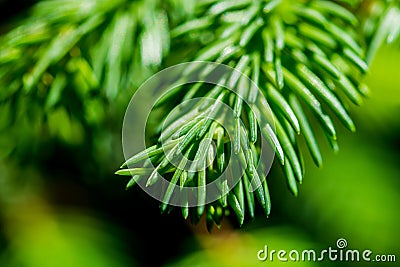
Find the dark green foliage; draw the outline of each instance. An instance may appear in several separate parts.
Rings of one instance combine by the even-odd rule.
[[[355,131],[356,127],[348,111],[349,103],[360,105],[368,92],[360,81],[379,46],[384,42],[392,43],[399,39],[400,31],[399,1],[331,1],[251,0],[141,1],[52,0],[39,2],[24,23],[1,37],[0,49],[0,99],[1,129],[23,123],[30,130],[41,133],[42,128],[49,128],[50,134],[59,136],[71,143],[79,143],[83,137],[89,138],[107,124],[105,109],[123,109],[134,91],[143,80],[166,65],[183,61],[203,60],[226,64],[246,74],[258,85],[271,107],[275,126],[256,120],[256,115],[267,116],[267,108],[255,87],[233,77],[225,77],[227,85],[240,85],[239,95],[246,96],[250,104],[243,103],[242,98],[221,87],[214,87],[199,83],[178,88],[159,102],[157,107],[165,114],[181,101],[204,96],[218,100],[230,106],[234,112],[234,118],[228,123],[235,135],[229,138],[226,129],[209,119],[200,118],[202,113],[218,114],[221,105],[204,102],[193,108],[193,113],[189,120],[169,124],[162,134],[176,138],[168,144],[172,156],[181,152],[191,159],[199,159],[204,170],[186,171],[171,165],[159,144],[161,132],[155,133],[152,146],[128,160],[116,174],[133,176],[126,187],[131,187],[140,179],[146,179],[146,186],[153,186],[162,175],[181,186],[198,186],[198,208],[181,207],[183,216],[197,222],[204,212],[209,228],[214,222],[219,225],[223,216],[233,210],[241,226],[246,217],[254,218],[257,201],[266,215],[270,215],[271,205],[267,182],[253,167],[259,163],[260,135],[264,136],[274,149],[287,179],[288,188],[295,196],[304,177],[303,151],[299,148],[299,141],[303,138],[316,165],[321,167],[323,160],[311,121],[316,119],[332,148],[338,150],[338,137],[332,114],[350,131]],[[249,163],[242,177],[232,191],[227,192],[227,183],[220,184],[223,193],[218,201],[206,205],[204,185],[215,179],[226,168],[230,151],[234,152],[242,162]],[[19,141],[9,129],[12,147]],[[205,69],[202,75],[213,75],[213,69]],[[260,186],[254,191],[249,190],[254,181]],[[165,212],[169,207],[163,202],[161,209]],[[170,193],[167,189],[164,199],[168,200]],[[150,168],[150,162],[156,166],[156,171]],[[187,162],[181,161],[179,166],[185,166]]]
[[[74,1],[52,0],[39,2],[33,9],[30,16],[23,23],[0,38],[0,109],[2,114],[14,113],[14,116],[8,116],[8,126],[17,125],[16,129],[27,120],[29,125],[38,125],[37,134],[41,136],[43,130],[53,136],[59,137],[68,143],[78,144],[92,138],[90,133],[107,122],[107,108],[113,112],[126,103],[135,88],[161,65],[162,58],[169,52],[169,30],[167,10],[171,12],[175,9],[166,7],[177,5],[179,1],[137,1],[119,0],[115,1],[95,0]],[[16,138],[15,145],[21,141]],[[112,102],[117,106],[109,106]]]
[[[185,60],[207,60],[229,65],[243,72],[255,81],[269,101],[275,120],[276,133],[264,130],[266,126],[261,121],[255,126],[253,110],[264,115],[265,103],[260,102],[258,96],[253,96],[250,86],[243,86],[243,91],[251,101],[251,109],[243,106],[241,98],[223,90],[214,88],[214,93],[205,85],[188,86],[174,92],[176,98],[183,94],[183,99],[189,99],[194,96],[205,96],[217,98],[232,107],[236,115],[233,139],[224,144],[225,148],[218,149],[215,167],[223,164],[218,158],[230,147],[245,160],[252,159],[258,161],[259,148],[256,137],[258,127],[275,148],[278,157],[281,161],[289,189],[296,196],[298,192],[298,184],[303,181],[304,168],[301,152],[298,146],[299,139],[304,137],[313,159],[318,166],[322,166],[322,157],[308,117],[308,110],[313,113],[335,151],[337,147],[336,127],[329,114],[333,113],[350,131],[355,131],[355,125],[347,110],[348,100],[359,106],[365,93],[360,87],[360,77],[369,69],[365,60],[366,50],[365,41],[359,33],[359,20],[351,11],[333,2],[317,1],[207,1],[201,1],[196,8],[196,17],[172,29],[173,43],[185,44],[190,47],[204,47],[198,52],[189,53]],[[216,207],[229,208],[236,214],[239,224],[243,223],[245,216],[254,217],[255,198],[260,203],[268,216],[270,209],[270,202],[266,180],[254,193],[247,189],[251,180],[262,180],[257,172],[253,172],[250,165],[246,170],[245,175],[227,196],[227,201],[211,204],[211,209],[205,209],[206,213],[211,212],[206,218],[219,224],[215,217]],[[198,139],[208,135],[221,147],[221,142],[210,122],[203,121],[198,113],[192,119],[198,122],[183,138],[177,146],[183,151],[190,144],[198,146]],[[209,168],[199,173],[199,179],[195,181],[194,186],[204,184],[204,179],[210,183],[216,171],[221,173],[223,166],[216,169]],[[177,132],[182,132],[187,125],[183,123],[172,128]],[[204,208],[200,207],[196,216],[201,216]],[[245,125],[239,124],[239,118],[245,118]],[[174,172],[180,175],[182,171],[177,168]],[[198,147],[200,153],[207,153]],[[241,81],[234,80],[232,85]],[[196,135],[197,139],[193,139],[191,135]],[[166,173],[158,170],[161,175]]]

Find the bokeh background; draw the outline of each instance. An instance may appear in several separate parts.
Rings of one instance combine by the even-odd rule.
[[[224,220],[222,229],[214,229],[211,234],[207,232],[203,222],[196,226],[184,221],[178,211],[168,215],[160,215],[157,202],[138,189],[124,190],[127,180],[113,174],[123,161],[120,132],[125,106],[93,107],[95,113],[101,113],[107,118],[101,129],[97,129],[93,139],[88,141],[84,129],[61,112],[49,120],[48,134],[35,130],[32,124],[19,121],[9,129],[5,112],[0,114],[0,267],[58,267],[83,266],[88,267],[149,266],[363,266],[367,263],[303,262],[297,263],[259,262],[256,253],[266,245],[272,249],[324,249],[330,246],[335,247],[337,238],[346,238],[349,249],[370,249],[375,254],[396,254],[397,263],[385,263],[381,266],[398,266],[400,261],[400,192],[400,74],[399,70],[400,54],[398,47],[382,47],[378,53],[365,80],[371,89],[371,97],[360,107],[350,107],[358,128],[355,135],[340,127],[339,136],[340,152],[335,156],[325,139],[320,139],[324,165],[320,170],[313,165],[309,156],[305,156],[306,175],[297,198],[293,197],[287,189],[280,168],[274,166],[268,178],[272,201],[272,214],[267,220],[260,210],[254,221],[249,221],[239,230],[233,218]],[[15,1],[12,9],[9,2],[2,0],[0,4],[0,29],[2,33],[25,16],[33,1]],[[375,262],[369,266],[380,266]]]

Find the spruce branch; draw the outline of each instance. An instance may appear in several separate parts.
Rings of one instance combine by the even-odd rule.
[[[40,123],[44,122],[43,126],[50,125],[62,134],[68,122],[84,134],[105,123],[106,119],[104,112],[99,112],[113,102],[122,103],[142,81],[160,67],[162,60],[169,52],[169,17],[175,20],[175,16],[166,12],[176,13],[179,1],[138,1],[118,0],[114,1],[98,0],[51,0],[40,2],[33,7],[31,14],[12,30],[0,37],[0,107],[3,114],[23,109],[18,116],[10,117],[9,128],[25,120],[32,121],[29,115],[39,119]],[[20,103],[24,98],[29,98],[29,104]]]
[[[193,47],[201,47],[200,51],[189,54],[186,61],[212,61],[229,65],[250,76],[260,88],[270,104],[275,123],[276,133],[266,127],[262,122],[254,123],[255,112],[264,115],[266,106],[257,95],[253,95],[250,86],[244,89],[251,102],[249,108],[242,103],[240,97],[221,88],[211,88],[206,85],[183,86],[180,90],[174,90],[164,103],[166,106],[179,104],[176,99],[186,100],[195,97],[205,97],[218,98],[233,109],[238,118],[243,118],[247,123],[240,125],[237,119],[232,122],[235,132],[233,139],[223,144],[210,168],[198,172],[198,180],[191,180],[194,187],[212,181],[215,174],[221,173],[227,163],[217,158],[231,149],[243,159],[257,164],[260,150],[256,135],[259,131],[273,146],[282,166],[290,191],[296,196],[298,192],[298,184],[302,182],[304,173],[303,153],[298,145],[299,138],[304,138],[310,153],[317,166],[322,166],[322,156],[308,115],[309,111],[314,114],[333,149],[338,150],[336,127],[329,113],[333,113],[347,129],[354,132],[356,127],[347,110],[348,102],[359,105],[368,92],[360,82],[363,74],[369,70],[366,60],[366,45],[363,35],[359,34],[360,21],[349,9],[333,2],[324,1],[198,1],[194,18],[172,29],[172,45],[178,43]],[[245,216],[254,217],[255,197],[268,217],[271,205],[267,183],[257,172],[251,172],[251,164],[236,186],[218,201],[189,211],[187,207],[182,208],[185,219],[190,212],[191,220],[197,222],[205,211],[208,227],[215,223],[219,225],[222,215],[230,210],[235,213],[240,225],[244,222]],[[212,123],[201,119],[200,115],[196,114],[188,121],[170,125],[169,131],[182,133],[182,141],[175,145],[184,152],[188,149],[206,152],[201,149],[197,139],[191,139],[194,134],[200,139],[208,136],[221,146],[221,129],[218,136]],[[178,167],[164,168],[160,167],[167,157],[161,151],[157,155],[151,156],[156,172],[163,176],[172,171],[174,174],[170,182],[174,184],[180,180],[183,185],[188,174]],[[252,180],[264,180],[255,192],[250,192],[248,188]],[[140,163],[135,155],[129,162]],[[203,75],[212,75],[212,70],[205,70]],[[142,175],[140,179],[150,179],[154,176]],[[164,203],[160,206],[164,212],[168,205]],[[155,143],[154,150],[161,146]],[[138,176],[131,179],[131,185]]]
[[[285,175],[289,190],[296,196],[304,176],[303,152],[297,143],[303,138],[316,165],[321,166],[323,162],[312,121],[316,120],[333,149],[338,151],[338,139],[331,113],[350,131],[355,131],[355,125],[348,111],[350,102],[359,106],[368,92],[361,80],[377,50],[382,44],[398,42],[400,33],[399,1],[379,0],[372,1],[350,0],[343,1],[239,0],[160,1],[51,0],[38,3],[23,24],[0,37],[0,108],[7,125],[13,125],[13,120],[49,122],[66,115],[89,129],[104,124],[104,115],[97,110],[119,99],[129,99],[132,89],[165,64],[178,60],[183,61],[202,60],[225,64],[235,68],[247,75],[257,84],[272,110],[275,126],[267,124],[268,118],[259,121],[255,120],[269,113],[258,91],[244,81],[225,76],[227,85],[237,85],[243,90],[237,95],[222,88],[200,83],[179,87],[161,101],[157,107],[166,114],[177,104],[198,97],[208,97],[231,107],[235,114],[233,118],[222,115],[234,133],[233,139],[229,139],[227,129],[216,123],[200,116],[205,112],[218,114],[219,105],[206,102],[193,108],[186,117],[167,122],[166,128],[159,127],[152,145],[126,162],[116,174],[133,176],[127,187],[133,186],[139,179],[145,179],[148,186],[154,185],[163,175],[177,185],[199,187],[197,208],[182,207],[182,215],[196,223],[204,213],[209,227],[215,223],[219,225],[223,216],[233,211],[241,225],[247,217],[254,218],[258,201],[266,216],[270,214],[271,204],[267,182],[254,168],[259,162],[261,136],[267,139],[274,150]],[[213,203],[205,204],[204,185],[216,179],[227,167],[228,155],[231,150],[238,156],[238,161],[248,163],[243,176],[230,192],[226,182],[221,184],[221,197]],[[169,160],[177,151],[201,162],[200,170],[188,171],[182,170],[189,162],[182,161],[175,167]],[[162,136],[170,139],[168,156],[160,147]],[[211,68],[203,70],[202,75],[211,77],[215,70]],[[250,104],[244,103],[239,95],[245,95]],[[160,207],[164,211],[172,208],[164,203]],[[163,200],[168,200],[171,193],[167,190]],[[255,191],[250,190],[254,182],[259,185]],[[149,163],[157,167],[152,172]]]

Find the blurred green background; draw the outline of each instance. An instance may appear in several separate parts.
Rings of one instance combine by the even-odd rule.
[[[105,107],[93,105],[95,112],[103,112],[106,119],[105,127],[97,130],[94,139],[88,142],[82,134],[85,130],[61,111],[48,120],[50,132],[53,124],[66,126],[53,128],[60,134],[47,136],[31,127],[32,123],[19,122],[16,128],[1,127],[0,137],[0,266],[11,267],[24,266],[28,267],[111,266],[324,266],[366,266],[365,263],[326,262],[320,263],[308,262],[290,263],[257,261],[257,252],[266,245],[271,249],[301,250],[313,248],[319,250],[336,246],[336,239],[345,238],[350,249],[369,249],[375,254],[396,254],[397,263],[382,263],[382,266],[398,266],[400,259],[400,216],[399,212],[400,196],[398,189],[400,185],[400,78],[398,66],[400,59],[400,49],[393,47],[383,47],[377,55],[365,82],[370,86],[372,94],[362,107],[350,107],[359,128],[354,135],[341,128],[339,135],[340,152],[335,156],[325,140],[321,138],[324,165],[322,169],[316,168],[307,154],[305,161],[307,166],[305,180],[296,199],[288,191],[279,168],[274,166],[268,178],[272,201],[272,214],[267,220],[259,210],[256,220],[247,223],[239,230],[233,220],[225,219],[222,229],[216,229],[210,234],[206,232],[203,221],[196,227],[182,220],[179,211],[168,215],[159,215],[158,204],[137,187],[125,192],[126,179],[113,174],[123,160],[120,132],[124,109],[124,105]],[[8,25],[14,11],[24,15],[25,6],[21,6],[2,18],[2,25]],[[5,125],[6,115],[0,112],[1,125]],[[13,142],[18,142],[16,152]],[[4,3],[0,2],[5,15]],[[372,262],[370,266],[381,266]]]

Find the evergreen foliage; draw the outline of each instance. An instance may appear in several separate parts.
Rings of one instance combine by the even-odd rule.
[[[227,159],[223,155],[231,149],[247,161],[252,162],[235,188],[215,202],[194,208],[182,207],[182,213],[196,223],[204,212],[209,228],[215,223],[219,225],[223,215],[233,210],[241,226],[246,216],[253,218],[255,214],[255,202],[259,203],[268,217],[272,206],[266,181],[250,168],[258,162],[260,150],[257,136],[262,134],[273,146],[286,178],[289,190],[296,196],[304,175],[303,151],[299,147],[300,138],[304,140],[316,165],[321,167],[323,160],[311,121],[316,119],[333,150],[338,151],[337,120],[353,133],[357,127],[348,112],[352,104],[360,105],[369,92],[362,80],[377,50],[384,42],[391,43],[398,41],[400,33],[400,16],[399,1],[343,1],[239,0],[159,1],[51,0],[39,2],[22,24],[1,37],[0,51],[0,107],[5,125],[11,125],[16,121],[38,120],[45,125],[61,116],[68,117],[74,129],[93,129],[104,124],[104,115],[100,111],[104,106],[125,104],[132,92],[143,80],[162,67],[176,62],[200,60],[226,64],[245,73],[258,85],[272,109],[276,131],[269,126],[255,121],[255,112],[266,115],[265,106],[250,85],[243,85],[243,93],[249,97],[250,106],[242,103],[241,98],[222,88],[199,84],[184,86],[170,94],[159,106],[165,114],[182,100],[206,96],[220,100],[231,107],[237,114],[234,140],[229,140],[223,127],[201,118],[200,114],[195,114],[190,122],[170,125],[170,130],[181,135],[174,146],[192,159],[198,157],[212,164],[202,172],[190,173],[165,163],[166,155],[158,149],[160,132],[156,132],[155,142],[144,152],[132,157],[117,173],[128,176],[135,174],[127,186],[131,186],[139,179],[146,179],[150,187],[160,174],[183,186],[198,186],[210,182],[225,169]],[[157,168],[157,173],[148,173],[146,166],[138,165],[150,153],[152,162]],[[216,144],[216,159],[206,156],[213,152],[214,146],[199,147],[202,139],[212,138]],[[265,181],[252,193],[247,189],[254,178]],[[63,131],[65,120],[56,126]],[[162,212],[169,207],[165,204],[161,204]],[[211,70],[204,75],[213,75]],[[239,118],[246,123],[239,124]]]

